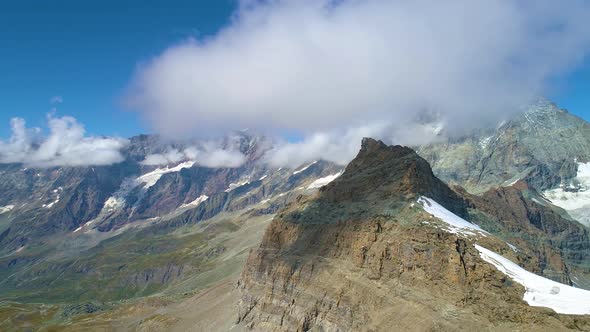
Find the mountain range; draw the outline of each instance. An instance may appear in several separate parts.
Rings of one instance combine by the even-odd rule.
[[[273,144],[272,140],[243,131],[232,133],[215,143],[219,149],[239,152],[245,160],[236,167],[205,166],[186,156],[161,165],[144,162],[151,156],[205,144],[198,141],[169,142],[151,134],[133,137],[123,152],[125,161],[108,166],[29,168],[21,164],[0,164],[0,327],[5,330],[35,329],[56,330],[104,329],[109,330],[215,329],[296,330],[378,330],[405,329],[422,331],[467,329],[510,330],[590,330],[590,308],[585,297],[590,294],[590,191],[590,124],[547,101],[541,101],[495,128],[479,129],[460,137],[446,138],[443,134],[433,143],[413,147],[391,146],[370,138],[364,138],[358,155],[347,166],[317,159],[290,169],[272,167],[263,158]]]

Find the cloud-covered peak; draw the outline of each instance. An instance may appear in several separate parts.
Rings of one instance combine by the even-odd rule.
[[[48,116],[48,123],[49,135],[43,136],[40,128],[27,128],[23,118],[12,118],[11,123],[12,135],[8,142],[0,141],[0,163],[22,163],[31,167],[75,166],[108,165],[123,161],[124,158],[120,151],[128,144],[127,140],[119,138],[93,137],[87,137],[83,126],[72,117],[56,117]]]

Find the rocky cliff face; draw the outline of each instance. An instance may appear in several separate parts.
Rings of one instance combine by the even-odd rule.
[[[105,201],[117,190],[124,179],[139,171],[139,166],[128,161],[114,166],[62,168],[38,169],[26,169],[19,165],[0,165],[0,200],[0,204],[11,206],[11,210],[0,215],[0,241],[3,251],[10,252],[24,246],[32,240],[38,240],[75,229],[83,222],[91,220],[97,216],[103,207]]]
[[[539,262],[536,272],[549,278],[565,284],[575,284],[586,289],[590,282],[590,240],[587,228],[561,214],[546,200],[522,180],[512,186],[492,189],[479,196],[463,193],[472,208],[470,212],[470,218],[483,227],[493,233],[497,234],[509,242],[523,248],[536,257]]]
[[[590,321],[583,318],[551,314],[549,310],[530,307],[521,300],[524,289],[481,259],[473,245],[476,241],[534,271],[541,272],[541,266],[551,265],[552,269],[564,271],[562,253],[553,249],[547,250],[557,257],[549,265],[530,250],[531,246],[524,240],[515,251],[496,235],[465,236],[459,232],[449,232],[415,203],[418,196],[435,197],[452,211],[469,217],[477,209],[502,220],[510,219],[495,212],[490,202],[451,190],[433,175],[427,163],[410,149],[402,147],[388,147],[377,141],[366,139],[357,158],[351,162],[342,176],[325,187],[315,197],[302,197],[278,213],[267,230],[259,248],[251,252],[238,286],[242,293],[237,322],[253,329],[285,331],[326,330],[415,330],[419,331],[471,329],[522,330],[573,330],[590,328]],[[543,234],[564,231],[560,220],[555,219],[553,232],[543,230]],[[524,217],[535,229],[536,218],[529,218],[531,208]],[[500,223],[497,229],[508,229]]]
[[[471,192],[481,193],[493,187],[512,183],[519,179],[523,180],[536,189],[540,191],[558,186],[561,182],[565,184],[576,176],[577,162],[585,162],[590,160],[590,124],[547,101],[541,100],[520,115],[500,125],[497,129],[479,130],[473,134],[428,145],[417,148],[418,153],[430,162],[436,175],[448,183],[457,183]]]

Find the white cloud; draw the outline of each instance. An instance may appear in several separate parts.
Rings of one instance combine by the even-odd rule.
[[[564,4],[553,0],[520,1],[498,0],[475,1],[467,0],[440,1],[436,0],[316,0],[245,1],[226,28],[205,40],[190,40],[172,47],[140,67],[130,87],[128,103],[143,112],[159,132],[168,135],[190,132],[208,133],[247,127],[260,130],[294,130],[308,134],[307,142],[324,142],[323,133],[358,127],[357,123],[392,122],[394,130],[402,130],[416,121],[416,111],[433,110],[449,131],[482,124],[496,123],[532,97],[544,92],[549,79],[572,68],[588,53],[590,40],[586,25],[590,15],[588,1],[576,0]],[[335,149],[349,150],[346,144]]]
[[[181,151],[177,149],[171,149],[164,153],[158,154],[149,154],[141,163],[145,165],[163,165],[176,164],[182,161],[188,160],[193,161],[198,165],[211,168],[217,168],[221,167],[226,168],[233,168],[241,166],[246,160],[246,156],[240,152],[235,150],[225,149],[220,148],[214,143],[205,143],[200,147],[189,147]]]
[[[128,142],[120,138],[86,137],[84,127],[73,118],[68,116],[57,118],[50,116],[48,118],[49,135],[44,137],[39,128],[26,129],[25,121],[21,118],[15,118],[11,119],[12,136],[8,142],[0,141],[0,163],[22,163],[31,167],[76,166],[101,165],[107,165],[119,162],[124,159],[120,151]]]
[[[353,127],[343,130],[334,130],[317,132],[298,142],[280,142],[264,156],[266,162],[275,167],[293,167],[316,160],[322,159],[342,165],[346,164],[358,153],[363,137],[370,137],[382,140],[388,144],[396,144],[417,145],[436,140],[441,128],[430,123],[426,124],[413,123],[409,125],[402,126],[389,122],[374,122],[365,126]]]
[[[63,103],[63,99],[62,96],[56,95],[57,96],[53,96],[50,100],[50,104],[59,104]]]
[[[202,166],[213,168],[224,167],[234,168],[242,165],[246,161],[246,157],[238,151],[227,150],[221,149],[213,149],[200,152],[197,156],[196,163]]]
[[[175,164],[181,161],[186,158],[185,154],[176,149],[173,149],[161,154],[151,154],[147,156],[140,164],[147,165],[162,165]]]

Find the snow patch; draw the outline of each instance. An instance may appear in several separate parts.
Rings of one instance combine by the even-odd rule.
[[[187,208],[191,208],[196,207],[205,201],[209,198],[207,195],[201,195],[196,199],[188,203],[184,204],[179,207],[182,209]]]
[[[503,187],[509,187],[517,183],[520,179],[521,178],[516,178],[516,179],[507,184],[506,183],[507,182],[509,181],[506,181],[504,185],[503,183]]]
[[[479,140],[479,144],[480,148],[485,149],[488,147],[489,143],[493,136],[487,136],[489,137],[484,137]]]
[[[447,224],[447,231],[455,234],[472,235],[476,235],[478,234],[486,236],[488,233],[477,225],[469,222],[461,218],[445,208],[433,200],[423,196],[419,198],[417,202],[422,205],[425,211],[440,219]]]
[[[327,177],[320,178],[311,183],[307,188],[308,189],[313,189],[322,187],[328,184],[340,176],[343,172],[344,171],[341,171],[335,174],[326,176]]]
[[[119,189],[110,197],[106,200],[101,211],[101,214],[109,212],[124,207],[126,202],[125,197],[130,193],[132,189],[138,186],[138,185],[142,183],[138,181],[138,179],[130,177],[123,180],[123,181]]]
[[[144,183],[144,188],[146,189],[156,184],[159,179],[165,174],[174,172],[178,172],[183,169],[192,167],[195,163],[192,161],[188,161],[179,164],[171,168],[166,167],[164,168],[158,168],[141,176],[137,178],[138,183]]]
[[[504,257],[494,252],[476,244],[475,247],[480,253],[480,257],[485,261],[495,266],[498,270],[506,275],[516,282],[525,287],[526,291],[522,299],[530,305],[549,308],[558,313],[564,314],[585,315],[590,314],[590,291],[577,288],[562,284],[537,275],[526,270]]]
[[[235,189],[244,185],[246,185],[250,183],[249,178],[244,180],[243,180],[236,183],[230,183],[228,188],[224,191],[226,192],[229,192]]]
[[[553,204],[564,209],[575,219],[586,226],[590,228],[590,189],[590,163],[578,163],[578,170],[576,180],[579,184],[577,187],[570,184],[566,188],[562,183],[559,188],[552,189],[544,192],[543,196],[548,198]]]
[[[118,208],[123,206],[125,202],[124,198],[115,196],[111,196],[105,201],[103,209],[106,209],[106,211],[111,211]]]
[[[59,202],[60,198],[60,197],[58,194],[56,200],[52,202],[47,204],[43,204],[42,207],[49,209]]]
[[[304,171],[313,165],[317,163],[317,161],[313,161],[313,162],[307,165],[300,169],[293,172],[292,175],[295,175],[300,173]]]
[[[14,205],[9,205],[1,207],[0,208],[0,214],[6,213],[14,209]]]
[[[510,248],[512,250],[515,252],[518,252],[519,251],[517,247],[507,242],[506,243]]]

